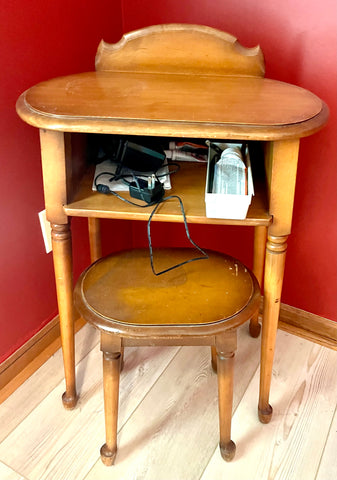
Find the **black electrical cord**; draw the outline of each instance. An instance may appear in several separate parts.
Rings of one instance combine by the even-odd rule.
[[[129,185],[137,176],[141,177],[146,175],[142,172],[136,172],[125,167],[125,174],[118,174],[111,172],[105,171],[107,172],[102,172],[95,177],[95,187],[98,178],[104,175],[108,175],[112,177],[108,181],[111,182],[119,180],[123,180],[124,183]],[[180,165],[171,161],[170,164],[164,165],[156,171],[152,172],[155,176],[157,180],[158,180],[172,174],[177,173],[180,169]],[[171,167],[172,166],[177,167],[173,170],[169,170],[161,173],[158,172],[163,169],[167,167]],[[133,179],[130,181],[127,179],[131,177]]]
[[[183,203],[180,197],[176,195],[173,195],[166,197],[159,201],[152,211],[149,218],[147,225],[147,230],[149,247],[151,266],[153,273],[157,276],[168,272],[174,269],[194,261],[208,259],[209,257],[207,253],[193,241],[190,235]],[[181,210],[183,217],[185,228],[186,235],[191,244],[198,250],[200,251],[203,256],[199,257],[195,257],[170,267],[166,269],[159,272],[156,272],[154,268],[153,255],[153,251],[151,237],[151,230],[150,226],[152,218],[155,213],[160,205],[166,201],[172,199],[176,199],[179,201]]]
[[[119,180],[123,180],[124,183],[130,186],[131,182],[133,181],[137,184],[139,192],[141,197],[142,190],[139,184],[138,179],[134,171],[128,169],[128,171],[124,174],[120,174],[116,175],[115,173],[106,171],[99,174],[95,177],[94,182],[97,191],[101,193],[108,194],[110,193],[126,203],[143,208],[155,205],[158,202],[156,201],[148,203],[143,197],[142,199],[146,204],[144,205],[136,203],[125,198],[120,195],[116,192],[111,189],[105,184],[100,184],[97,182],[99,178],[106,175],[110,176],[109,182],[111,182]],[[161,177],[162,178],[168,175],[171,175],[179,171],[180,165],[176,163],[172,162],[168,165],[168,164],[161,167],[154,173],[155,177],[159,182]],[[162,168],[173,166],[177,168],[162,173],[158,173]],[[145,176],[140,171],[138,176]],[[130,181],[127,179],[131,177],[133,179]]]
[[[120,195],[116,192],[109,188],[109,186],[102,184],[97,183],[98,178],[104,175],[108,175],[113,177],[108,181],[113,181],[114,179],[113,175],[114,176],[115,175],[110,172],[101,172],[100,174],[95,177],[95,181],[94,182],[96,189],[99,193],[110,194],[114,195],[115,196],[122,201],[131,205],[139,207],[144,208],[155,205],[157,202],[146,203],[145,198],[144,200],[145,204],[142,204],[136,203],[125,198]],[[135,176],[135,180],[139,187],[139,183],[138,182],[137,178]],[[139,188],[140,193],[141,195],[141,189]]]
[[[155,205],[149,217],[147,225],[147,232],[151,267],[154,275],[158,276],[179,267],[197,260],[209,259],[208,254],[193,241],[190,235],[183,203],[180,197],[176,195],[171,195],[162,199],[148,203],[144,200],[145,204],[139,204],[131,201],[123,197],[104,184],[100,184],[97,182],[100,177],[106,175],[110,176],[109,182],[112,182],[116,179],[123,179],[129,186],[131,182],[124,179],[131,176],[138,187],[141,198],[141,194],[142,190],[137,177],[134,173],[130,173],[124,176],[119,174],[118,176],[111,172],[102,172],[96,176],[94,182],[96,189],[99,193],[111,194],[123,201],[127,203],[138,207],[145,208]],[[191,244],[202,254],[202,256],[192,258],[163,270],[159,272],[155,272],[153,257],[153,252],[151,236],[151,221],[153,216],[161,204],[170,199],[178,199],[184,222],[186,235]],[[164,173],[160,175],[154,174],[157,180],[158,179],[168,174],[170,175],[178,171],[180,167],[178,164],[172,164],[177,167],[176,170]]]

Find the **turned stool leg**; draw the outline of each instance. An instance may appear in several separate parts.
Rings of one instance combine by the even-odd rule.
[[[233,393],[234,358],[236,347],[236,331],[230,332],[222,337],[221,342],[217,342],[216,348],[217,354],[218,397],[219,409],[220,442],[219,444],[222,457],[227,461],[231,461],[235,455],[236,447],[235,443],[231,440],[231,425],[232,415]]]
[[[103,352],[103,375],[104,397],[105,422],[106,438],[106,443],[102,446],[100,451],[102,461],[106,466],[111,466],[114,462],[117,450],[117,431],[118,411],[119,389],[119,384],[121,361],[121,352]]]
[[[120,365],[120,371],[122,371],[124,367],[124,346],[122,346],[121,349]]]
[[[213,346],[211,348],[211,363],[212,369],[214,373],[217,373],[217,353],[216,348],[217,347]]]

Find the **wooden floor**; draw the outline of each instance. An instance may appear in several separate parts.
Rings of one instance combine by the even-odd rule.
[[[211,370],[209,349],[205,347],[131,348],[126,350],[125,363],[121,378],[119,427],[119,448],[114,467],[106,467],[100,462],[99,449],[104,440],[101,354],[99,350],[97,332],[87,325],[76,334],[77,358],[77,382],[81,397],[77,408],[72,411],[63,410],[61,396],[64,389],[61,354],[60,350],[0,406],[0,480],[103,480],[107,479],[199,480],[337,480],[337,418],[336,409],[337,387],[337,352],[283,332],[279,330],[273,374],[271,401],[274,411],[272,422],[267,425],[260,424],[257,417],[259,341],[248,336],[246,325],[240,329],[236,360],[233,427],[233,439],[237,445],[237,454],[232,463],[225,463],[220,456],[218,446],[217,387],[216,376]]]

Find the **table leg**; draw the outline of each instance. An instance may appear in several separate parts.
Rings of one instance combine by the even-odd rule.
[[[269,398],[271,382],[276,337],[280,307],[280,300],[283,281],[285,260],[287,244],[286,243],[288,236],[280,236],[280,237],[269,235],[267,244],[266,255],[264,285],[264,304],[262,328],[261,351],[260,388],[260,394],[258,410],[259,418],[262,423],[267,423],[271,420],[272,414],[272,408],[269,403]]]
[[[262,288],[264,268],[266,246],[267,234],[267,227],[263,226],[257,226],[254,230],[254,252],[253,271],[259,283],[262,293]],[[250,321],[249,330],[251,336],[255,338],[259,336],[261,327],[258,321],[259,315],[259,311],[257,311]]]
[[[91,262],[95,261],[102,257],[101,241],[100,218],[89,217],[88,220],[89,239],[90,249]]]
[[[60,323],[61,339],[64,365],[66,390],[62,397],[64,408],[71,409],[76,406],[77,400],[75,374],[75,356],[74,333],[73,291],[72,266],[72,253],[70,223],[60,225],[56,224],[52,224],[52,241],[54,265],[57,295]]]

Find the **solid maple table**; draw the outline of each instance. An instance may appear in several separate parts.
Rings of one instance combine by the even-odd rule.
[[[245,220],[212,219],[206,217],[204,195],[206,170],[203,164],[185,164],[172,180],[173,187],[170,193],[179,195],[183,199],[188,223],[247,225],[255,227],[254,254],[254,272],[264,286],[259,411],[259,419],[268,423],[272,414],[269,397],[287,241],[291,228],[297,165],[300,138],[313,134],[326,123],[328,116],[327,106],[312,93],[296,86],[264,78],[264,60],[260,48],[245,49],[231,35],[203,26],[173,24],[150,27],[125,35],[119,43],[112,45],[101,42],[96,59],[96,71],[53,79],[34,86],[21,95],[17,103],[18,114],[26,122],[40,129],[44,188],[47,217],[52,226],[53,251],[66,384],[63,402],[67,408],[75,407],[77,399],[75,378],[73,308],[72,253],[69,216],[88,216],[92,260],[100,257],[99,218],[114,218],[147,220],[149,213],[112,197],[91,191],[94,168],[88,160],[86,147],[88,135],[95,133],[247,141],[259,146],[262,153],[252,157],[252,166],[262,167],[264,175],[254,178],[256,192]],[[176,202],[166,202],[165,207],[154,216],[153,221],[183,222]],[[260,332],[256,318],[251,325],[251,333],[256,336]]]

